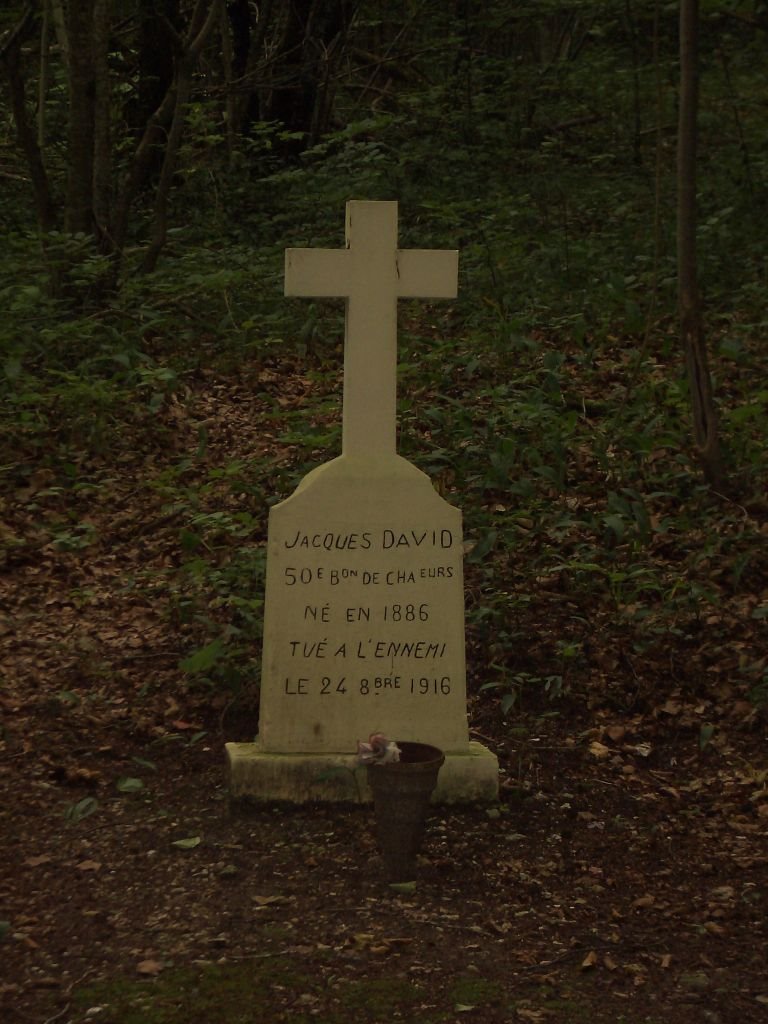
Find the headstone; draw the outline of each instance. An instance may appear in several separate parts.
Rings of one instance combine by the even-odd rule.
[[[496,799],[499,765],[487,748],[469,740],[466,703],[461,512],[438,496],[427,476],[396,453],[397,304],[398,298],[449,298],[457,295],[457,251],[398,249],[396,202],[351,202],[347,204],[346,248],[338,250],[287,249],[284,287],[287,296],[346,297],[342,455],[307,474],[291,497],[271,508],[269,526],[259,734],[253,744],[227,744],[231,797],[264,801],[355,800],[368,798],[364,772],[355,770],[356,741],[378,731],[393,739],[429,743],[447,753],[434,799],[448,801]]]

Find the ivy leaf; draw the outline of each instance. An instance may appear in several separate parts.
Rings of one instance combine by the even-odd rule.
[[[18,380],[21,374],[22,365],[21,362],[18,358],[9,358],[4,364],[3,369],[6,377],[9,381],[14,382]]]
[[[144,788],[143,781],[137,778],[123,777],[117,780],[116,787],[120,793],[129,793],[136,792]]]
[[[90,815],[96,811],[98,807],[98,801],[92,797],[87,797],[69,806],[65,812],[65,816],[67,820],[73,823],[77,823]]]
[[[222,655],[224,648],[224,642],[221,638],[217,638],[209,644],[195,651],[192,655],[181,661],[179,666],[181,670],[188,674],[196,674],[204,672],[213,667]]]
[[[704,751],[709,744],[715,732],[715,726],[711,724],[702,724],[700,729],[699,738],[699,750]]]
[[[416,881],[411,881],[407,882],[390,883],[389,887],[394,891],[400,893],[409,894],[416,891]]]
[[[613,532],[616,538],[619,542],[624,538],[626,522],[618,515],[612,514],[604,517],[603,521],[606,527]]]
[[[180,849],[187,850],[192,849],[200,845],[202,838],[201,836],[194,836],[173,841],[171,845],[172,845]]]
[[[504,717],[514,708],[517,701],[518,696],[517,692],[513,691],[504,695],[500,701],[501,712]]]

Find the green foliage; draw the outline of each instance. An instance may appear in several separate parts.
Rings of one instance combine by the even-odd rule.
[[[563,688],[563,678],[559,675],[540,677],[526,672],[510,673],[502,666],[491,664],[490,668],[500,673],[501,677],[498,681],[484,684],[480,687],[480,692],[489,691],[501,691],[500,706],[501,713],[505,718],[511,711],[521,709],[525,696],[531,697],[533,692],[534,701],[539,704],[543,697],[553,700],[561,696]]]
[[[231,540],[249,537],[253,530],[253,524],[243,525],[250,517],[244,513],[234,519],[221,512],[205,516],[193,516],[189,524],[196,530],[183,529],[180,537],[182,549],[194,550],[199,546],[204,550],[182,563],[174,589],[175,614],[180,622],[192,624],[197,632],[214,637],[191,652],[179,665],[192,683],[213,686],[223,685],[236,692],[251,689],[259,684],[259,665],[255,650],[261,637],[265,567],[264,548],[248,547],[222,557]]]
[[[124,794],[134,793],[143,790],[144,784],[141,779],[133,777],[120,777],[115,784],[119,793]]]
[[[73,825],[78,823],[98,810],[99,804],[98,800],[92,797],[86,797],[68,806],[65,812],[65,817],[68,822]]]
[[[400,449],[463,509],[470,548],[467,561],[469,651],[485,694],[499,696],[502,710],[568,693],[588,669],[593,635],[610,620],[630,657],[650,658],[670,640],[693,646],[726,605],[757,590],[766,570],[763,528],[768,395],[764,387],[764,231],[768,150],[764,130],[764,39],[714,1],[703,6],[699,267],[732,489],[731,502],[700,485],[689,454],[688,404],[675,330],[674,156],[676,5],[660,6],[658,64],[654,64],[652,0],[550,2],[470,5],[464,18],[435,0],[413,18],[410,4],[361,4],[350,31],[348,59],[334,92],[333,129],[297,156],[284,153],[304,136],[268,118],[230,140],[218,84],[196,80],[174,188],[169,239],[155,273],[138,272],[152,215],[148,196],[139,196],[118,282],[109,288],[112,266],[90,237],[53,232],[38,238],[15,176],[0,205],[10,225],[0,263],[0,457],[13,489],[25,489],[41,466],[53,474],[44,491],[25,500],[34,517],[43,498],[66,497],[91,484],[82,467],[95,459],[111,465],[125,450],[162,448],[177,430],[171,412],[191,399],[202,375],[268,367],[278,380],[297,365],[313,386],[306,402],[288,409],[272,398],[274,439],[291,457],[210,460],[204,424],[188,453],[154,475],[152,484],[177,528],[178,564],[138,581],[167,595],[170,619],[185,636],[180,668],[191,687],[257,687],[267,503],[288,494],[306,469],[339,451],[338,380],[342,359],[342,302],[290,302],[282,297],[283,248],[289,245],[341,246],[343,204],[350,197],[400,200],[402,245],[460,248],[460,298],[447,306],[400,305]],[[46,525],[55,550],[74,552],[100,543],[88,521],[63,511]],[[755,636],[737,672],[755,701],[764,704],[767,687],[759,643],[766,618],[746,612]],[[542,610],[560,603],[567,635],[541,634]],[[64,135],[60,94],[48,111],[54,138]]]
[[[180,1024],[194,1014],[202,1020],[225,1019],[233,1024],[244,1024],[253,1019],[253,1006],[257,1005],[265,1020],[285,1014],[285,992],[299,993],[308,1007],[321,1002],[326,992],[323,980],[304,973],[297,959],[267,954],[265,959],[248,960],[240,964],[212,964],[191,968],[158,965],[159,976],[149,986],[146,981],[123,978],[96,982],[75,990],[74,1002],[79,1012],[96,1005],[104,1005],[111,1024]],[[380,978],[357,980],[342,979],[337,983],[334,1004],[323,1013],[329,1024],[343,1024],[367,1013],[374,1021],[411,1011],[415,1003],[425,997],[422,989],[411,981],[387,976]],[[301,998],[289,1017],[298,1024],[305,1024],[314,1019],[311,1009],[304,1010]],[[452,1008],[445,1006],[430,1015],[436,1023],[453,1019]],[[486,1001],[493,990],[490,984],[483,986],[477,982],[478,1001]],[[176,841],[175,845],[188,850],[199,843],[199,837]]]
[[[768,670],[764,669],[761,676],[749,687],[749,695],[754,704],[760,707],[764,708],[768,707]]]

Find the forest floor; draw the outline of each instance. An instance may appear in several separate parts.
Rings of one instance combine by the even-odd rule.
[[[368,807],[263,808],[246,815],[229,812],[223,764],[224,741],[253,738],[254,702],[194,687],[178,668],[193,629],[170,614],[167,575],[180,562],[178,525],[157,482],[172,461],[197,446],[200,423],[206,423],[209,457],[291,459],[291,451],[278,449],[260,398],[270,381],[201,379],[189,401],[172,406],[173,439],[164,451],[145,445],[78,468],[94,486],[66,491],[43,468],[3,508],[11,544],[1,591],[8,618],[3,628],[0,754],[0,1018],[9,1024],[98,1021],[104,1024],[211,1024],[245,1022],[456,1022],[748,1024],[768,1019],[768,761],[763,720],[747,699],[718,680],[693,695],[660,678],[660,701],[620,713],[588,685],[541,710],[501,717],[496,700],[471,698],[471,728],[500,758],[502,785],[499,806],[432,810],[416,885],[396,891],[383,881]],[[629,665],[613,666],[615,687],[635,685]],[[302,396],[299,379],[281,394]]]

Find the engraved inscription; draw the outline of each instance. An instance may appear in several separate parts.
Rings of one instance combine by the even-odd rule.
[[[445,668],[456,654],[434,609],[442,605],[441,588],[456,580],[455,556],[459,540],[451,529],[426,526],[403,528],[394,525],[372,529],[294,529],[281,539],[278,549],[289,562],[281,567],[280,578],[286,596],[296,594],[297,614],[290,616],[294,626],[276,653],[284,675],[283,694],[293,697],[370,697],[397,694],[399,698],[447,697],[452,691],[452,675]],[[313,602],[314,593],[324,600]]]

